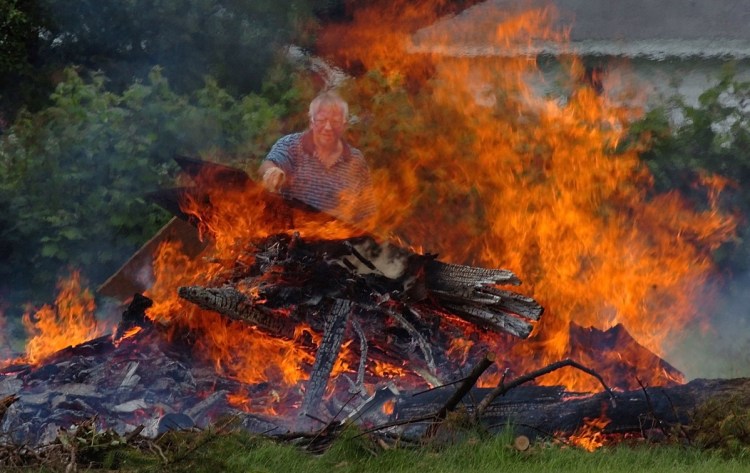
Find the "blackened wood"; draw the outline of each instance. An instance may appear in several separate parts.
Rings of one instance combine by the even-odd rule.
[[[153,301],[139,293],[135,293],[130,303],[126,309],[122,314],[120,323],[118,325],[114,336],[115,340],[120,339],[127,331],[139,326],[144,327],[150,324],[150,320],[146,316],[145,311],[153,305]]]
[[[417,330],[413,324],[397,311],[388,311],[389,315],[395,319],[410,335],[420,349],[421,352],[431,375],[435,376],[437,370],[433,353],[429,344],[423,335]]]
[[[425,279],[427,289],[439,300],[461,317],[474,323],[478,323],[492,330],[510,333],[521,338],[527,338],[533,329],[532,321],[538,320],[543,312],[543,307],[532,298],[497,288],[496,285],[519,285],[520,281],[511,271],[499,269],[491,269],[444,263],[433,259],[425,262]]]
[[[533,320],[539,320],[544,310],[542,306],[537,301],[530,297],[509,291],[493,287],[485,287],[478,289],[478,293],[490,294],[499,298],[492,306],[505,312],[513,314]]]
[[[209,288],[198,286],[183,286],[178,289],[178,296],[205,309],[215,311],[232,319],[256,326],[263,331],[283,338],[292,339],[294,335],[295,323],[284,316],[272,312],[264,307],[255,305],[251,299],[239,291],[230,286],[226,286],[218,288]]]
[[[467,304],[461,304],[449,303],[444,305],[458,316],[477,325],[499,332],[506,332],[521,338],[527,338],[533,329],[533,325],[529,322],[509,314],[494,310],[490,307],[479,307]]]
[[[361,326],[357,320],[353,318],[352,323],[352,327],[360,342],[360,358],[356,378],[350,390],[351,393],[366,393],[364,386],[364,379],[366,366],[367,362],[368,344],[366,336]]]
[[[487,285],[499,284],[504,285],[520,285],[521,281],[511,271],[499,269],[491,269],[445,263],[434,259],[427,261],[425,266],[427,283],[429,288],[443,291],[465,293],[469,294],[475,289]]]
[[[608,392],[589,394],[566,392],[560,387],[520,386],[495,399],[484,412],[481,421],[491,432],[499,432],[511,426],[516,433],[534,438],[557,435],[566,436],[574,433],[585,425],[585,419],[599,418],[603,413],[610,421],[602,432],[616,434],[635,433],[640,434],[656,425],[676,426],[681,425],[690,426],[696,408],[715,398],[741,398],[748,399],[747,394],[750,390],[750,378],[730,379],[696,379],[686,384],[667,387],[656,387],[615,393],[615,403]],[[409,423],[411,419],[426,420],[443,406],[452,393],[443,388],[418,396],[402,393],[396,404],[391,425],[400,425],[406,437],[421,437],[428,427],[422,423]],[[471,398],[482,399],[492,390],[487,388],[473,388]],[[467,405],[468,415],[473,415],[475,406]]]
[[[310,378],[306,385],[302,408],[302,414],[311,414],[318,411],[334,364],[338,356],[343,340],[352,306],[352,302],[344,299],[337,299],[332,302],[326,318],[325,330],[321,342],[318,347]]]

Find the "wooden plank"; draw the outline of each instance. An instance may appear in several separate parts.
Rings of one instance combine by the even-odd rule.
[[[181,243],[184,253],[193,259],[205,249],[208,243],[200,240],[198,231],[194,226],[174,216],[170,221],[159,230],[156,235],[147,242],[122,265],[116,272],[97,288],[97,293],[102,296],[113,298],[122,302],[128,301],[134,294],[146,291],[153,282],[153,262],[158,247],[163,243]]]

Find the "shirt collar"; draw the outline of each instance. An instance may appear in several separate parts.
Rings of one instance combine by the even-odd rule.
[[[315,147],[313,138],[313,134],[312,130],[308,130],[304,132],[301,139],[302,147],[306,154],[313,156],[315,155]],[[351,159],[351,154],[352,156],[350,145],[346,141],[342,139],[343,149],[342,154],[338,159],[347,161]]]

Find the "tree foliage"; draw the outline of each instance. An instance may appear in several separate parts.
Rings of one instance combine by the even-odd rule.
[[[43,40],[43,33],[47,28],[47,21],[37,0],[6,0],[0,3],[0,132],[6,126],[6,122],[13,113],[24,104],[32,105],[38,102],[40,95],[49,95],[50,78],[47,72],[48,68],[42,64],[41,51]]]
[[[145,80],[150,70],[158,65],[177,93],[188,93],[203,86],[205,76],[211,77],[234,97],[259,91],[267,69],[273,65],[280,48],[292,43],[305,47],[311,44],[317,25],[316,15],[335,9],[340,2],[333,0],[290,0],[282,2],[271,0],[167,0],[156,2],[141,0],[112,1],[82,0],[72,2],[61,0],[9,0],[0,6],[0,75],[0,105],[11,117],[21,104],[35,111],[46,105],[52,84],[59,81],[61,70],[75,65],[80,71],[102,71],[109,80],[107,89],[122,93],[135,80]]]
[[[654,177],[655,190],[659,192],[677,190],[699,207],[706,205],[715,187],[703,185],[711,175],[720,177],[725,184],[721,192],[720,199],[724,209],[737,215],[739,219],[738,240],[730,245],[725,245],[716,255],[717,262],[727,269],[737,272],[750,269],[750,224],[745,216],[750,215],[750,190],[744,185],[750,178],[750,82],[739,80],[730,68],[723,72],[714,85],[706,89],[700,96],[697,104],[690,104],[680,97],[676,97],[663,105],[652,110],[641,120],[632,126],[630,145],[636,144],[642,148],[641,155]]]
[[[57,273],[71,265],[82,269],[89,280],[101,282],[170,217],[165,212],[144,200],[144,193],[174,184],[176,169],[171,157],[176,152],[254,168],[280,130],[280,117],[288,113],[283,101],[271,102],[253,93],[237,100],[212,80],[189,96],[175,93],[159,69],[153,70],[146,82],[133,84],[120,94],[107,91],[105,76],[97,75],[86,81],[70,68],[51,96],[52,105],[38,113],[23,112],[1,138],[0,145],[0,259],[0,288],[14,289],[25,298],[50,296]]]

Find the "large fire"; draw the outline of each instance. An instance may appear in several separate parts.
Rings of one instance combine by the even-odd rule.
[[[704,295],[713,270],[710,252],[732,235],[735,222],[713,208],[701,211],[690,208],[677,194],[652,195],[651,180],[635,149],[619,149],[628,124],[640,111],[618,105],[618,100],[581,83],[582,67],[571,55],[569,73],[570,92],[564,100],[544,96],[530,85],[541,80],[535,60],[523,55],[464,57],[440,54],[451,38],[430,37],[430,48],[412,43],[414,31],[435,21],[436,2],[381,2],[354,12],[353,21],[322,31],[320,47],[326,57],[347,67],[357,63],[369,73],[350,79],[341,89],[361,121],[351,129],[351,140],[366,152],[373,168],[379,210],[363,230],[438,254],[444,261],[513,270],[523,282],[520,291],[540,301],[547,311],[529,340],[512,342],[479,334],[498,354],[498,365],[522,373],[569,356],[570,323],[605,329],[621,323],[641,343],[658,355],[698,315],[696,299]],[[244,243],[282,231],[296,231],[304,238],[346,238],[362,232],[340,222],[297,219],[292,229],[269,223],[268,212],[257,195],[237,189],[214,189],[210,210],[193,201],[184,202],[184,211],[199,219],[202,232],[213,241],[208,253],[190,260],[175,246],[162,246],[154,265],[155,283],[146,295],[155,302],[147,315],[156,323],[189,329],[199,335],[195,346],[200,354],[212,360],[218,372],[248,383],[268,382],[275,389],[263,399],[250,399],[245,393],[232,394],[232,403],[250,409],[283,410],[287,399],[299,399],[299,384],[306,379],[314,355],[293,340],[279,339],[181,301],[176,294],[179,286],[208,283],[237,260],[252,264],[252,256],[240,251]],[[489,43],[510,50],[543,41],[564,43],[564,32],[553,31],[551,10],[539,9],[500,16]],[[38,336],[28,345],[27,358],[35,363],[60,344],[50,342],[61,338],[69,344],[95,335],[86,319],[58,308],[56,318],[64,318],[65,333],[47,329],[48,311],[36,315]],[[545,384],[562,384],[572,390],[597,390],[599,382],[572,370],[560,370],[542,379]],[[384,378],[400,378],[406,367],[379,364],[368,369]],[[333,374],[350,371],[355,364],[344,349]],[[456,340],[450,349],[458,358],[467,354],[471,342]],[[79,310],[92,313],[91,299],[83,297]],[[301,325],[296,337],[318,337]],[[651,380],[661,380],[662,373],[651,373]],[[252,297],[256,288],[242,288]],[[718,182],[705,181],[716,190]]]

